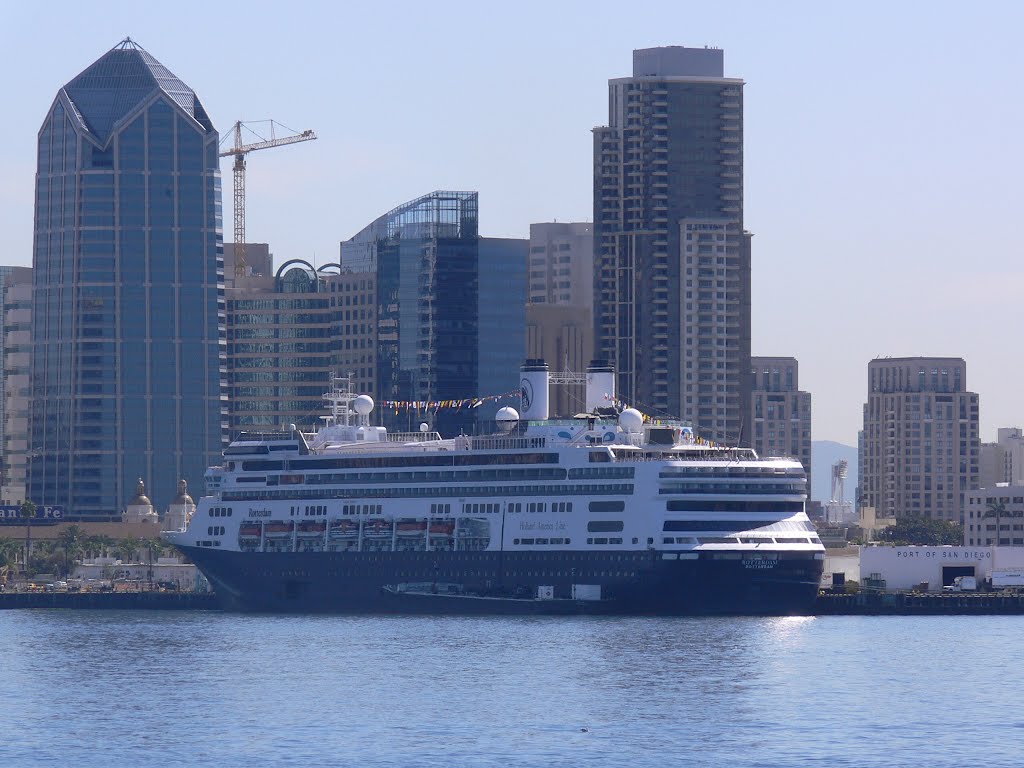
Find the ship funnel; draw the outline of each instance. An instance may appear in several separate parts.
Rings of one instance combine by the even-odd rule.
[[[541,359],[527,359],[521,367],[522,420],[546,420],[549,416],[549,366]]]
[[[614,368],[605,360],[593,360],[587,368],[586,381],[586,411],[593,414],[595,409],[613,407],[615,402],[615,381]]]

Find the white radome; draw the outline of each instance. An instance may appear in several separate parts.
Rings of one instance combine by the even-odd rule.
[[[515,423],[519,422],[520,414],[514,408],[506,406],[498,410],[495,416],[495,420],[499,428],[507,431],[512,429]]]
[[[358,415],[368,415],[374,408],[374,400],[368,395],[360,395],[353,400],[353,408]]]
[[[643,416],[638,410],[631,408],[626,408],[619,416],[619,424],[626,433],[636,433],[642,431],[643,425]]]

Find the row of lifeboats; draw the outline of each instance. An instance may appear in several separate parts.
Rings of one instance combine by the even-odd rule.
[[[340,520],[332,521],[328,529],[326,521],[321,520],[315,521],[270,521],[262,525],[262,533],[260,523],[241,523],[238,535],[243,539],[260,538],[261,534],[269,537],[299,536],[322,537],[326,529],[331,539],[354,537],[359,536],[359,522],[355,520]],[[369,537],[384,536],[389,537],[393,534],[400,536],[423,536],[429,532],[429,536],[444,537],[452,537],[455,531],[455,522],[451,520],[432,521],[428,524],[426,520],[406,520],[395,523],[390,519],[364,520],[362,534]]]

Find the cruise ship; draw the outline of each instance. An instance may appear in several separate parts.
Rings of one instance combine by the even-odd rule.
[[[259,612],[619,614],[672,615],[707,614],[785,615],[810,612],[824,566],[824,548],[805,512],[806,478],[799,461],[786,458],[759,458],[752,450],[716,445],[697,438],[684,423],[650,420],[634,409],[614,407],[612,369],[594,365],[586,374],[587,411],[571,419],[548,419],[548,370],[544,364],[530,360],[523,368],[522,415],[510,406],[498,411],[494,435],[443,438],[423,424],[420,432],[395,434],[371,423],[375,403],[337,379],[326,397],[329,413],[315,435],[292,428],[278,433],[242,434],[224,450],[222,465],[208,469],[206,492],[184,530],[162,534],[201,568],[226,609]]]

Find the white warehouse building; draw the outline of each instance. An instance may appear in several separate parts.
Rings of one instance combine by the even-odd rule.
[[[887,590],[908,590],[927,582],[929,591],[940,591],[944,585],[951,585],[957,576],[973,576],[980,580],[991,578],[993,570],[1024,569],[1024,547],[966,546],[864,546],[860,553],[860,578],[882,578]]]

